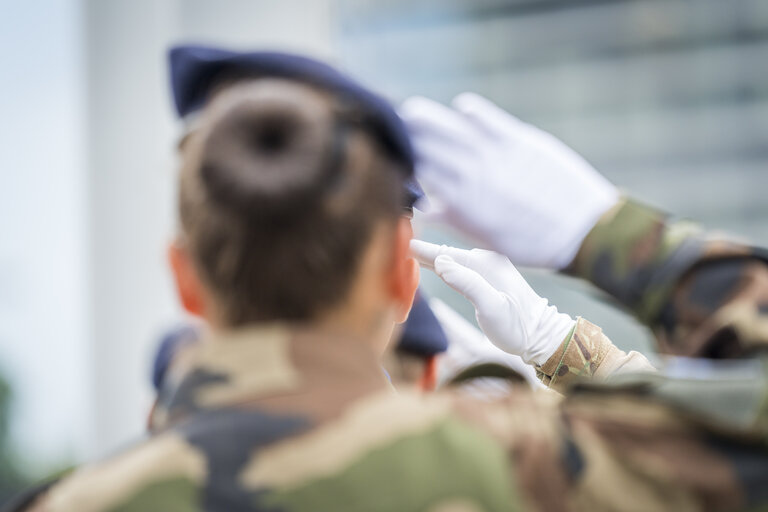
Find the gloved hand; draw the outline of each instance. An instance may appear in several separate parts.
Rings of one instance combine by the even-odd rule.
[[[572,261],[585,237],[600,217],[619,200],[618,190],[580,156],[552,135],[519,120],[480,96],[466,92],[453,99],[453,109],[421,97],[410,98],[401,106],[400,113],[410,132],[417,156],[417,177],[426,192],[430,204],[438,210],[430,216],[449,224],[485,245],[508,256],[515,264],[561,269]]]
[[[441,246],[414,239],[411,243],[411,250],[421,265],[432,270],[445,282],[468,299],[475,308],[478,324],[489,340],[502,350],[520,356],[526,363],[542,365],[553,355],[576,322],[567,314],[559,313],[556,307],[549,305],[547,299],[538,296],[507,258],[494,252],[476,249],[470,251],[446,246]]]

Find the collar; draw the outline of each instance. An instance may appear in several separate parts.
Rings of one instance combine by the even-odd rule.
[[[150,420],[151,430],[162,429],[199,412],[230,407],[248,407],[267,402],[271,405],[282,402],[289,404],[298,397],[310,395],[315,403],[336,403],[340,406],[363,395],[392,388],[381,367],[379,360],[366,342],[340,333],[283,324],[261,324],[254,326],[211,334],[200,343],[177,354],[166,378]]]

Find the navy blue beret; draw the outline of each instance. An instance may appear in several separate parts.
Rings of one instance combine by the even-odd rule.
[[[169,53],[171,86],[177,112],[182,118],[203,108],[211,91],[221,80],[235,76],[286,78],[308,83],[335,93],[354,103],[366,113],[366,120],[386,150],[403,164],[407,174],[408,203],[411,207],[424,193],[413,178],[414,154],[404,123],[388,101],[364,87],[351,78],[325,63],[299,55],[275,52],[239,52],[217,48],[192,45],[182,45],[171,48]]]
[[[420,292],[418,292],[407,320],[404,325],[403,332],[397,349],[423,356],[431,356],[446,351],[448,347],[448,340],[442,328],[427,302]]]

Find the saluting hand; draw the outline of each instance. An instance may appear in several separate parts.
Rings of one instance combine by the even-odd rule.
[[[585,237],[602,215],[619,200],[619,192],[583,158],[554,136],[518,119],[476,94],[464,93],[454,99],[451,108],[422,97],[414,97],[405,102],[399,112],[408,127],[418,160],[416,172],[433,210],[428,215],[447,223],[485,245],[508,256],[515,264],[556,269],[562,269],[572,261]]]
[[[467,250],[433,244],[415,239],[411,243],[412,252],[422,266],[434,271],[442,280],[469,300],[475,308],[478,324],[487,337],[499,348],[509,353],[519,355],[526,363],[543,365],[557,349],[576,323],[569,315],[561,313],[544,298],[540,297],[527,283],[508,258],[494,252],[477,249]]]

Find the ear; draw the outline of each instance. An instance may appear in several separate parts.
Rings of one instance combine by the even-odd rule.
[[[418,262],[410,254],[410,242],[413,237],[413,229],[409,218],[402,217],[398,222],[395,233],[393,266],[392,273],[392,291],[394,299],[398,302],[398,308],[396,322],[401,323],[406,320],[412,306],[419,283],[420,274]]]
[[[187,253],[178,241],[174,241],[168,248],[168,259],[173,275],[178,296],[182,305],[187,312],[198,317],[204,317],[205,310],[203,296],[203,289],[201,285],[194,265]]]

